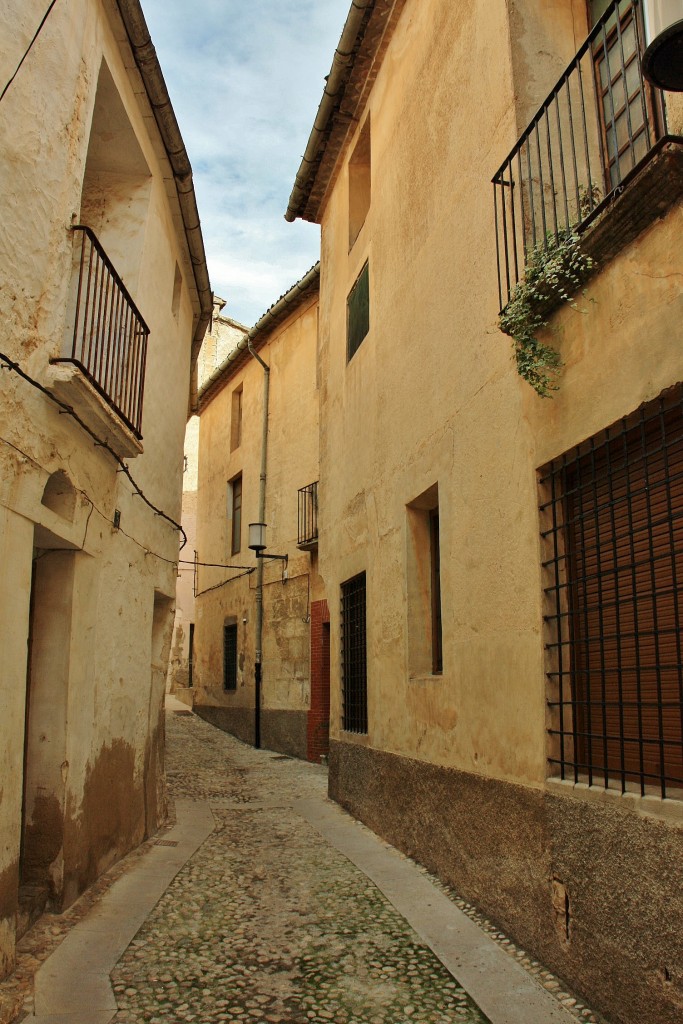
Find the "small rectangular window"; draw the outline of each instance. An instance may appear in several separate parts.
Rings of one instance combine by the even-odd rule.
[[[352,248],[364,224],[370,207],[371,197],[371,146],[370,123],[369,117],[364,124],[353,152],[349,161],[348,171],[349,179],[349,250]]]
[[[369,265],[367,261],[347,298],[347,361],[350,361],[369,331],[370,322],[369,315]]]
[[[344,731],[365,734],[368,730],[366,602],[366,574],[362,573],[342,584],[341,589],[342,676],[343,726]]]
[[[224,690],[229,691],[233,691],[237,689],[237,671],[238,661],[237,638],[237,624],[224,625],[223,675],[224,673],[223,686]]]
[[[179,312],[182,287],[182,275],[178,265],[176,262],[175,267],[172,301],[172,310],[173,316],[177,318]]]
[[[242,474],[234,478],[230,485],[231,501],[231,518],[232,522],[231,533],[231,554],[234,555],[239,553],[241,549],[241,529],[242,507]]]
[[[239,447],[241,443],[242,423],[242,407],[243,387],[241,385],[233,391],[232,396],[231,423],[231,452]]]
[[[443,670],[441,589],[440,576],[440,526],[438,484],[434,484],[407,505],[407,591],[408,603],[407,634],[409,672],[412,677],[441,674]]]
[[[443,670],[442,639],[441,608],[440,562],[439,509],[437,507],[429,511],[430,531],[431,595],[432,614],[431,619],[432,651],[432,674],[440,674]]]

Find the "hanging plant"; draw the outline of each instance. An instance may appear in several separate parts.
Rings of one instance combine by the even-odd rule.
[[[513,339],[517,370],[520,376],[529,383],[541,397],[550,397],[558,388],[556,378],[562,364],[558,351],[537,339],[538,333],[549,326],[543,312],[563,301],[569,303],[574,309],[578,309],[573,298],[593,269],[594,261],[580,250],[578,235],[569,229],[556,237],[550,232],[544,244],[539,244],[528,250],[524,279],[517,284],[508,303],[500,314],[498,322],[500,329]]]

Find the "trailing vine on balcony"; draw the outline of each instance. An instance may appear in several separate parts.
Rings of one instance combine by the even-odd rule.
[[[499,328],[513,339],[517,370],[520,376],[529,383],[541,397],[550,397],[558,388],[556,377],[562,364],[558,351],[538,340],[537,334],[549,325],[541,310],[559,302],[568,302],[574,309],[578,308],[573,298],[593,269],[594,261],[580,250],[578,235],[569,229],[557,237],[549,232],[545,244],[539,243],[527,253],[524,279],[517,284],[509,301],[499,316]]]

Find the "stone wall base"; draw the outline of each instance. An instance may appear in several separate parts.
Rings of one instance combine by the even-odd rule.
[[[299,711],[263,709],[261,715],[261,747],[270,750],[305,760],[307,756],[307,711]],[[254,744],[254,711],[250,708],[241,708],[221,707],[195,704],[193,709],[196,714],[209,723],[250,745]]]
[[[543,962],[613,1024],[680,1024],[683,1016],[683,892],[680,869],[683,862],[683,828],[606,803],[598,804],[437,766],[350,743],[333,740],[330,751],[329,795],[389,842],[430,869],[506,931],[514,941]]]

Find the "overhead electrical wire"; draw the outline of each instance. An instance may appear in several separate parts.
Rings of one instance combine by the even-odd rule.
[[[61,413],[68,415],[75,420],[78,424],[93,440],[96,447],[101,447],[108,451],[120,467],[118,471],[123,472],[133,486],[135,492],[156,515],[164,519],[180,533],[183,539],[179,552],[187,545],[187,536],[182,526],[166,513],[151,502],[146,496],[131,474],[128,466],[110,445],[96,434],[90,428],[72,408],[49,392],[46,387],[23,370],[20,365],[5,354],[0,351],[0,361],[5,364],[7,368],[14,372],[42,393],[54,404],[60,408]]]
[[[4,87],[0,96],[0,102],[4,99],[5,95],[17,76],[24,62],[28,56],[42,29],[57,1],[58,0],[52,0],[35,33],[29,45],[18,64],[13,74]]]

